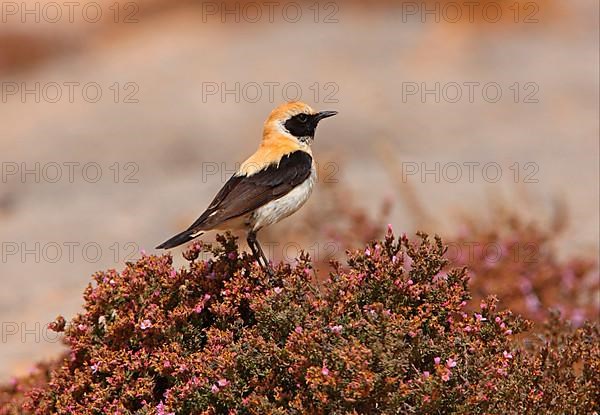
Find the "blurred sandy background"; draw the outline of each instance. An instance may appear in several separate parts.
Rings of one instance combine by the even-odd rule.
[[[281,9],[276,7],[272,24],[265,15],[257,22],[224,22],[194,2],[155,1],[124,5],[116,24],[110,2],[99,2],[105,15],[98,23],[88,23],[76,12],[74,22],[40,23],[4,12],[0,32],[0,75],[4,89],[0,106],[0,150],[4,174],[0,189],[0,234],[3,245],[0,302],[0,381],[27,371],[34,361],[55,355],[61,346],[42,327],[60,313],[68,318],[80,309],[82,291],[94,271],[122,267],[125,260],[153,247],[184,227],[200,213],[235,166],[257,147],[262,122],[273,107],[285,99],[279,86],[271,103],[265,87],[257,102],[217,94],[202,98],[202,91],[208,84],[299,83],[303,100],[317,108],[338,110],[340,115],[320,125],[314,147],[315,156],[327,164],[329,178],[350,189],[356,202],[368,209],[378,207],[385,198],[395,199],[391,221],[397,229],[412,232],[419,224],[396,195],[398,180],[391,179],[388,162],[425,164],[430,169],[455,163],[499,163],[503,174],[495,184],[485,180],[477,167],[472,184],[464,175],[457,183],[416,175],[409,178],[441,234],[455,231],[450,213],[466,212],[484,216],[490,211],[490,201],[500,200],[534,218],[552,209],[555,199],[565,200],[571,219],[564,246],[591,253],[598,249],[599,210],[598,111],[598,1],[538,2],[537,23],[522,22],[530,11],[522,10],[517,24],[507,10],[499,23],[489,23],[475,10],[475,22],[436,22],[433,17],[409,16],[398,1],[374,5],[339,3],[337,8],[322,2],[317,23],[310,4],[302,4],[303,18],[294,24],[282,18]],[[474,82],[500,84],[504,96],[496,103],[487,102],[477,88],[472,104],[465,96],[456,103],[417,96],[401,97],[407,82],[434,84]],[[28,95],[6,93],[13,86],[33,88],[36,82],[45,85],[70,83],[97,83],[103,95],[96,103],[87,102],[77,86],[72,104],[66,96],[54,103]],[[524,103],[527,82],[536,84],[538,103]],[[80,170],[87,163],[96,163],[103,170],[97,183],[88,179],[97,173]],[[319,187],[303,214],[318,215]],[[270,236],[302,222],[297,217],[281,224]],[[39,184],[33,174],[22,177],[22,164],[41,173]],[[62,178],[51,183],[55,176],[54,163],[62,166]],[[64,163],[75,163],[73,184]],[[516,104],[511,86],[520,83],[520,96]],[[223,162],[228,171],[206,175]],[[521,165],[517,184],[510,166]],[[529,172],[537,182],[523,180]],[[536,170],[522,170],[527,162]]]

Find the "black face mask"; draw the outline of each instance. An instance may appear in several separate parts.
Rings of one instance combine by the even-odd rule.
[[[301,113],[293,116],[283,124],[289,133],[296,137],[314,137],[316,128],[320,120],[338,114],[334,111],[324,111],[312,114]]]

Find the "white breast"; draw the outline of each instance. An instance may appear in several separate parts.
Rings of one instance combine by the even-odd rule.
[[[296,187],[284,196],[276,200],[270,202],[256,210],[252,216],[251,221],[251,226],[252,230],[257,231],[262,228],[273,224],[296,212],[307,201],[310,196],[317,176],[315,167],[313,163],[310,176],[301,184]]]

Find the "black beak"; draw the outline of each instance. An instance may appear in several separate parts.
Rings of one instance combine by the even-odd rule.
[[[337,114],[339,112],[335,111],[322,111],[315,114],[315,118],[317,122],[325,118],[331,117]]]

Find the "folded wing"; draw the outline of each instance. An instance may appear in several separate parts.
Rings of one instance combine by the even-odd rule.
[[[282,197],[302,183],[310,176],[312,167],[312,157],[304,151],[295,151],[283,157],[278,164],[274,163],[259,171],[249,176],[241,176],[235,175],[231,177],[215,197],[205,212],[186,230],[176,235],[157,247],[157,249],[168,249],[182,244],[198,236],[202,231],[216,228],[220,224],[226,221],[246,214],[272,201]]]

